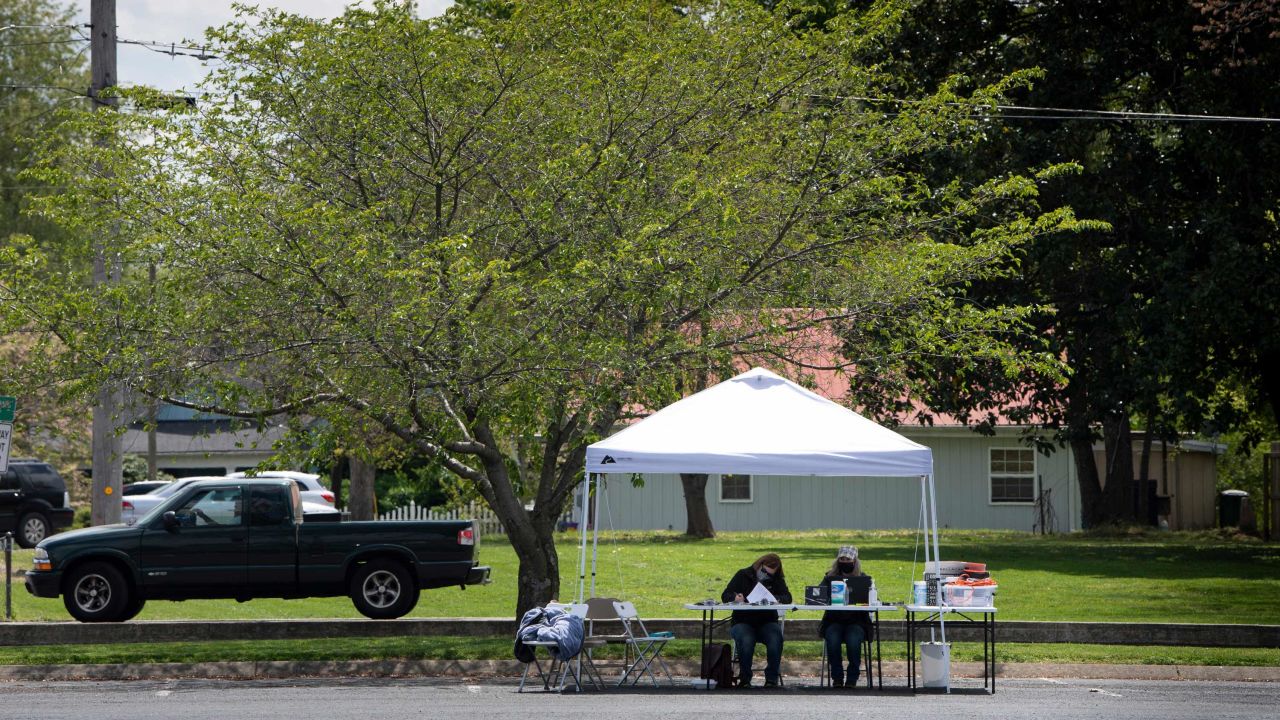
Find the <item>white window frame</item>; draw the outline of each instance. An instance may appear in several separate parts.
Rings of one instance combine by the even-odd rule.
[[[1019,447],[989,447],[987,457],[988,501],[988,505],[1001,507],[1014,506],[1033,506],[1039,494],[1038,454],[1033,448]],[[997,451],[1009,451],[1032,452],[1032,468],[1031,472],[1032,488],[1032,499],[1024,501],[998,501],[993,498],[993,479],[998,478],[1004,478],[1008,477],[1019,478],[1025,477],[1025,473],[997,473],[992,471],[992,452]]]
[[[722,474],[717,476],[717,496],[720,503],[754,503],[754,476],[749,474]],[[736,476],[745,476],[747,479],[748,497],[744,499],[726,499],[724,496],[724,487],[723,480],[727,475]]]

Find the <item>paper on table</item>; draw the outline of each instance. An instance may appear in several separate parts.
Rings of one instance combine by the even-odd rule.
[[[747,603],[753,603],[766,602],[776,604],[778,599],[766,588],[758,581],[754,588],[746,598]]]

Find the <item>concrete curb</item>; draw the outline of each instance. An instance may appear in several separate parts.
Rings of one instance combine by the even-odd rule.
[[[0,666],[0,681],[63,681],[86,680],[109,681],[190,679],[258,680],[315,677],[416,677],[497,678],[509,681],[520,676],[524,666],[514,660],[355,660],[351,661],[296,661],[50,665],[18,665]],[[1280,667],[1003,663],[998,665],[997,678],[1096,679],[1280,682]],[[817,679],[819,661],[784,661],[783,673],[789,676]],[[958,678],[981,678],[982,663],[952,663],[952,676]],[[674,660],[669,663],[673,675],[679,678],[694,678],[698,670],[694,662],[687,660]],[[905,676],[905,662],[888,662],[883,665],[884,676],[900,682]]]
[[[201,621],[135,621],[119,623],[41,622],[0,622],[0,646],[80,644],[359,637],[444,636],[513,638],[517,622],[504,618],[403,618],[396,620],[338,619]],[[1280,648],[1280,625],[1221,625],[1178,623],[1109,623],[997,621],[996,628],[999,643],[1072,643],[1118,645]],[[645,619],[648,626],[670,631],[682,638],[698,638],[702,631],[701,620],[687,617]],[[806,617],[788,619],[788,637],[818,639],[818,619]],[[904,641],[906,624],[899,619],[884,619],[881,624],[883,641]],[[979,629],[958,623],[948,626],[947,635],[956,641],[980,641]],[[608,623],[597,623],[604,633],[613,632]]]

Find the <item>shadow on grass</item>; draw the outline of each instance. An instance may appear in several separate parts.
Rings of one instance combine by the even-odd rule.
[[[1268,580],[1280,575],[1280,545],[1262,543],[1255,538],[1211,531],[1176,533],[1120,529],[1043,536],[1009,531],[955,531],[940,529],[939,536],[942,558],[985,562],[993,571],[1013,569],[1071,576],[1122,579],[1229,579]],[[822,530],[797,532],[793,534],[737,533],[712,539],[693,538],[677,533],[611,532],[600,541],[640,546],[684,545],[723,549],[726,539],[732,539],[735,561],[744,567],[764,553],[778,552],[785,563],[831,561],[840,545],[853,544],[859,547],[864,561],[923,563],[924,549],[918,533],[907,531]]]

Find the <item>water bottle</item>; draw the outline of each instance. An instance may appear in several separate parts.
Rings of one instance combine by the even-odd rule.
[[[922,606],[926,604],[926,583],[923,581],[915,581],[913,584],[913,605]]]
[[[868,605],[873,606],[879,605],[878,598],[878,594],[874,580],[873,579],[868,594]]]
[[[846,583],[842,580],[832,580],[831,585],[831,605],[836,606],[842,606],[846,604]]]

